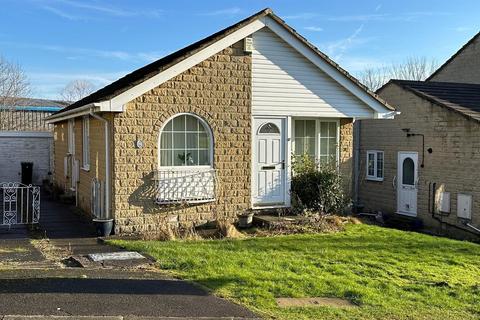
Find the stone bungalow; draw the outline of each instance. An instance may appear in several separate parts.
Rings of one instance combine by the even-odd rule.
[[[360,121],[360,140],[359,201],[368,211],[381,211],[421,220],[426,227],[441,234],[464,237],[471,236],[478,239],[480,222],[480,33],[473,38],[425,81],[408,81],[392,80],[376,92],[401,112],[392,120]]]
[[[232,217],[248,209],[290,207],[291,155],[307,153],[325,162],[334,161],[347,181],[347,189],[351,191],[353,140],[353,123],[355,119],[389,117],[392,111],[390,107],[286,24],[268,8],[254,15],[191,45],[131,73],[50,117],[50,122],[55,123],[55,183],[76,195],[78,206],[98,217],[115,219],[115,233],[140,233],[153,232],[169,223],[182,226],[190,226],[223,216]]]

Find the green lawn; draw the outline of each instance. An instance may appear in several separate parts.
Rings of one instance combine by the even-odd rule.
[[[215,294],[237,301],[263,316],[284,319],[480,319],[480,245],[366,225],[349,225],[346,231],[332,234],[282,236],[267,238],[252,238],[239,240],[176,241],[166,242],[113,240],[113,244],[150,254],[158,260],[158,267],[184,279],[192,280],[212,289]],[[361,306],[354,309],[341,309],[330,307],[281,309],[277,307],[274,298],[279,297],[313,297],[318,296],[343,297]]]

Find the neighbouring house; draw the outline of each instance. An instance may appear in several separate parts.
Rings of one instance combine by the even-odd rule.
[[[39,99],[23,98],[17,98],[13,106],[0,106],[0,182],[23,182],[27,184],[41,184],[43,180],[48,180],[53,170],[53,126],[46,123],[45,118],[60,110],[68,105],[68,103],[61,101]]]
[[[55,124],[55,183],[76,195],[78,206],[98,217],[115,219],[115,233],[138,233],[155,232],[169,224],[180,226],[192,226],[220,217],[233,217],[250,209],[290,207],[291,158],[293,154],[309,154],[324,162],[336,163],[345,178],[347,191],[351,194],[353,138],[353,123],[355,119],[389,117],[393,111],[390,107],[285,23],[268,8],[246,19],[133,72],[49,117],[49,122]]]
[[[402,216],[421,220],[428,229],[441,234],[464,237],[479,233],[480,223],[480,174],[478,168],[480,161],[480,32],[425,81],[410,81],[392,80],[376,92],[397,109],[399,113],[394,119],[374,121],[366,120],[360,121],[360,140],[359,201],[368,211],[380,211],[384,213],[395,213]]]

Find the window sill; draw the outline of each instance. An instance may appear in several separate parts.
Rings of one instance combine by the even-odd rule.
[[[371,177],[367,177],[366,180],[371,181],[379,182],[383,182],[384,180],[384,178]]]
[[[90,171],[90,167],[88,166],[83,166],[80,168],[84,171],[89,172]]]

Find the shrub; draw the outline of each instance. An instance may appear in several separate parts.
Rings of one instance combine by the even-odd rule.
[[[310,210],[328,214],[337,212],[342,209],[346,203],[346,201],[342,185],[342,179],[334,165],[330,165],[320,164],[316,162],[309,156],[305,154],[301,156],[294,156],[293,165],[293,174],[291,188],[292,196],[294,203],[294,208],[303,212]]]

